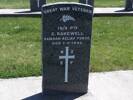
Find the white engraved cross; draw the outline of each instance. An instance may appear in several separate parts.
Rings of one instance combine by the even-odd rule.
[[[65,61],[65,81],[63,82],[68,82],[68,69],[69,63],[69,59],[75,59],[75,55],[69,55],[69,47],[65,47],[65,55],[63,56],[59,56],[59,59],[64,59]]]

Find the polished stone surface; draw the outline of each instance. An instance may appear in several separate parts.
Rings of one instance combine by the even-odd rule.
[[[30,0],[30,7],[31,11],[34,11],[32,12],[37,11],[41,11],[41,9],[42,5],[46,4],[46,0]]]
[[[125,5],[125,10],[128,11],[133,11],[133,0],[126,0]]]
[[[43,45],[43,87],[44,85],[43,90],[46,91],[51,94],[59,92],[78,93],[86,93],[88,88],[88,82],[89,66],[90,54],[91,40],[92,22],[93,8],[87,5],[85,5],[77,3],[60,3],[56,4],[47,6],[44,6],[42,11],[43,13],[43,39],[42,37]],[[51,91],[51,90],[56,92],[48,92]]]
[[[79,0],[79,2],[84,4],[88,4],[92,6],[94,6],[94,0]]]

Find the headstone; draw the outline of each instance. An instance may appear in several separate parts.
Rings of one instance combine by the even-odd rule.
[[[41,8],[43,4],[46,4],[46,0],[30,0],[30,5],[31,11],[41,11]]]
[[[90,55],[91,39],[92,25],[93,7],[86,4],[76,3],[56,3],[58,4],[44,5],[42,9],[43,21],[42,19],[43,25],[42,29],[43,31],[42,35],[43,49],[42,59],[43,65],[43,92],[45,95],[45,92],[52,93],[62,92],[69,93],[86,93],[88,89],[88,81],[89,67]]]
[[[84,4],[88,4],[92,6],[94,6],[94,0],[79,0],[79,2]]]
[[[125,9],[127,11],[133,11],[133,0],[126,0]]]

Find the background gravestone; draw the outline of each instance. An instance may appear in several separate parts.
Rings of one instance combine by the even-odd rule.
[[[30,5],[31,11],[41,11],[41,8],[43,4],[46,4],[46,0],[30,0]]]
[[[48,92],[52,91],[52,93],[63,92],[82,93],[86,93],[88,89],[88,82],[89,66],[90,54],[91,40],[92,24],[93,8],[90,6],[85,4],[75,3],[58,3],[56,4],[43,6],[42,10],[43,20],[42,19],[43,25],[43,38],[42,36],[43,48],[42,60],[43,64],[43,93]]]
[[[132,10],[133,12],[133,0],[126,0],[125,9],[125,10],[130,11]]]
[[[79,2],[84,4],[88,4],[92,6],[94,6],[94,0],[79,0]]]

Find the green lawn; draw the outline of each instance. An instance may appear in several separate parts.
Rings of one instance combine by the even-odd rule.
[[[38,75],[40,74],[41,60],[41,52],[40,47],[41,49],[40,34],[40,18],[0,18],[0,77],[10,77],[23,76],[34,75]]]
[[[1,16],[0,21],[0,73],[0,78],[18,77],[27,76],[40,75],[41,73],[41,31],[40,33],[41,27],[41,19],[39,18],[18,18],[20,17],[14,18],[2,18]],[[96,17],[94,18],[93,29],[93,34],[91,54],[91,71],[103,71],[122,70],[133,69],[133,32],[133,22],[132,24],[133,17]]]
[[[31,0],[0,0],[0,8],[29,8],[29,4],[30,6],[29,1]],[[95,6],[100,7],[110,7],[114,6],[112,7],[117,6],[115,7],[120,6],[124,6],[124,4],[125,0],[95,0]],[[57,2],[69,1],[67,2],[78,2],[78,0],[46,0],[50,3]]]
[[[91,61],[92,71],[105,71],[118,70],[122,69],[125,70],[129,69],[133,69],[133,21],[132,23],[133,17],[96,17],[95,19],[94,17],[93,32],[93,36],[91,57]]]
[[[29,7],[29,1],[31,0],[0,0],[0,9],[3,8],[25,8]]]

